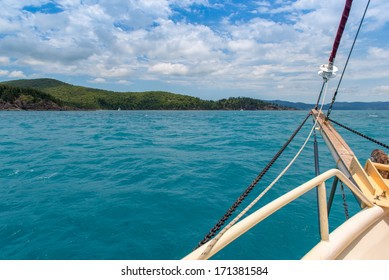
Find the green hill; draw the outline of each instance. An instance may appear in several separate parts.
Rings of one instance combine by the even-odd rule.
[[[54,97],[49,94],[43,92],[32,88],[28,88],[16,87],[3,84],[0,84],[0,110],[71,110],[76,108],[72,106],[68,106],[68,104]]]
[[[28,89],[33,89],[49,96],[68,108],[86,109],[106,109],[115,110],[119,108],[126,110],[242,110],[283,110],[287,109],[286,107],[250,98],[240,97],[224,99],[217,101],[209,101],[200,99],[200,98],[160,91],[136,92],[116,92],[73,85],[52,79],[31,79],[27,80],[18,80],[3,82],[1,84],[13,87]]]
[[[45,78],[42,78],[38,79],[24,79],[2,82],[2,84],[6,84],[10,86],[20,87],[24,87],[39,89],[44,89],[53,88],[61,86],[70,86],[72,85],[53,79]]]

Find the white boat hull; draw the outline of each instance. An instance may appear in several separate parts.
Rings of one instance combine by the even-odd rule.
[[[389,210],[378,206],[374,206],[363,210],[351,218],[331,233],[328,241],[320,241],[310,252],[305,255],[303,259],[325,259],[330,260],[337,259],[360,260],[362,259],[369,260],[389,259]]]

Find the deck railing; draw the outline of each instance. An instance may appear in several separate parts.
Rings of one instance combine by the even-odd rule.
[[[333,177],[337,177],[342,182],[360,199],[362,203],[368,207],[372,207],[374,205],[365,196],[342,172],[337,169],[331,169],[292,190],[280,197],[274,200],[256,211],[229,229],[212,248],[205,257],[203,254],[210,241],[206,243],[185,257],[186,260],[207,259],[214,255],[240,236],[265,219],[280,209],[309,191],[318,186],[319,218],[321,239],[325,241],[329,239],[329,226],[327,210],[327,202],[325,182]]]

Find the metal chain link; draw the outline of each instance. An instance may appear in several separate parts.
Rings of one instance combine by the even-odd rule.
[[[343,183],[340,180],[340,184],[342,195],[343,203],[346,219],[347,221],[349,218],[348,205],[346,201],[346,195],[345,195]]]
[[[204,238],[203,240],[199,242],[199,243],[195,249],[196,249],[207,242],[212,239],[221,228],[228,219],[244,200],[254,188],[257,184],[272,166],[279,157],[301,129],[311,114],[310,112],[300,125],[294,132],[282,147],[271,160],[255,179],[240,196],[234,203],[227,211],[224,215],[215,225]]]
[[[329,120],[334,123],[348,130],[353,133],[362,137],[379,145],[388,149],[389,149],[389,145],[387,145],[381,142],[366,135],[359,132],[344,125],[339,123],[339,122],[333,120],[328,118],[328,120]]]

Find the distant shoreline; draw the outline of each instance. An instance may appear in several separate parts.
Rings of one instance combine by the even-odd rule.
[[[309,111],[313,108],[307,109],[303,109],[281,110],[239,110],[215,109],[212,110],[208,109],[133,109],[125,110],[103,109],[22,109],[18,108],[10,109],[6,109],[0,108],[0,111],[15,112],[28,112],[26,111],[33,112],[96,112],[100,111],[111,112],[122,112],[120,111],[127,112],[147,111],[162,112],[180,112],[178,111],[186,112],[184,111],[191,112],[199,112],[203,111],[214,112],[257,112],[261,111],[268,112],[281,112],[288,111],[286,112],[294,111],[298,112],[305,111]],[[338,111],[389,111],[389,109],[335,109]],[[325,108],[324,111],[328,111]]]
[[[334,109],[339,110],[389,110],[389,102],[382,101],[379,101],[375,102],[335,102],[333,106]],[[314,107],[316,105],[312,104],[305,103],[299,102],[293,102],[278,100],[272,100],[266,102],[271,102],[284,106],[290,106],[300,110],[308,110]],[[326,104],[323,106],[323,110],[328,110],[330,104]]]
[[[194,111],[192,112],[201,111],[222,111],[227,112],[229,111],[234,112],[238,112],[251,111],[249,112],[258,111],[265,111],[269,112],[274,111],[305,111],[300,109],[278,110],[265,109],[259,110],[245,110],[223,109],[123,109],[119,110],[109,109],[24,109],[18,108],[6,109],[0,108],[0,111],[42,111],[40,112],[49,111],[61,111],[68,112],[73,111],[78,112],[83,111],[88,112],[105,111],[109,111],[113,112],[118,111],[118,112],[123,111],[172,111],[170,112],[179,111]]]
[[[0,109],[47,110],[117,110],[119,107],[122,110],[232,110],[236,111],[243,110],[296,110],[289,107],[256,99],[245,97],[231,97],[215,101],[211,100],[203,100],[199,98],[185,95],[161,91],[135,92],[115,92],[72,85],[53,79],[32,79],[28,80],[17,80],[0,83]]]
[[[44,111],[81,111],[114,110],[152,110],[176,111],[180,110],[205,111],[238,111],[242,110],[247,111],[252,111],[263,110],[268,111],[291,110],[310,110],[316,105],[299,102],[291,102],[279,100],[263,100],[245,97],[231,97],[218,100],[203,100],[197,97],[161,91],[135,92],[117,92],[71,85],[54,79],[42,78],[44,79],[28,79],[8,81],[0,83],[0,110],[16,111],[21,110]],[[337,110],[389,110],[389,102],[335,102],[333,108]],[[322,109],[327,110],[330,104],[326,104]]]

